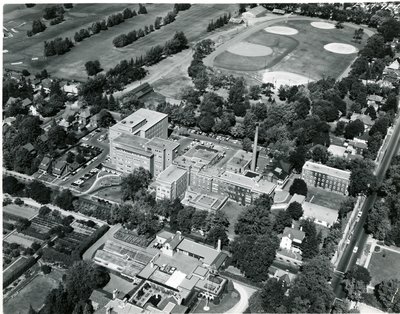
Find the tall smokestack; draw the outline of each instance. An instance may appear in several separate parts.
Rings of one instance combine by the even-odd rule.
[[[221,250],[221,239],[218,239],[217,244],[217,251],[220,252]]]
[[[256,129],[255,134],[253,148],[253,156],[251,166],[251,170],[254,171],[255,171],[256,166],[257,152],[258,134],[258,125],[256,125]]]

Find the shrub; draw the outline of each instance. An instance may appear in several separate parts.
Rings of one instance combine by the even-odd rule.
[[[46,265],[42,265],[41,268],[42,272],[45,274],[49,274],[51,271],[52,270],[50,266]]]
[[[3,207],[8,205],[11,204],[12,204],[12,200],[9,198],[5,198],[3,201]]]
[[[220,298],[219,297],[215,297],[213,300],[213,302],[216,306],[217,305],[220,303]]]
[[[16,198],[14,201],[14,205],[15,204],[20,206],[24,204],[24,203],[20,198]]]

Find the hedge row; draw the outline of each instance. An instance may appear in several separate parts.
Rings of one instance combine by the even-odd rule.
[[[36,258],[32,257],[28,257],[24,262],[24,263],[19,265],[18,267],[14,268],[12,272],[10,271],[3,272],[3,287],[7,286],[17,279],[30,268],[36,263]]]

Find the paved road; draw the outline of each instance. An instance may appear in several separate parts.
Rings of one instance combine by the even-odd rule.
[[[374,204],[377,198],[377,194],[373,192],[366,200],[362,209],[363,213],[359,221],[355,227],[354,232],[349,244],[346,248],[339,262],[332,280],[332,286],[337,298],[343,298],[345,295],[343,288],[340,283],[343,278],[343,273],[352,268],[361,254],[368,237],[364,229],[364,224],[368,215],[368,211]],[[384,177],[393,157],[400,147],[400,118],[398,118],[394,131],[384,155],[382,161],[378,166],[376,173],[378,183],[381,183]],[[358,247],[358,251],[354,254],[353,252],[354,247]]]

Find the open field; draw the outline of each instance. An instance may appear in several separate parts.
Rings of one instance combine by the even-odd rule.
[[[9,243],[16,243],[26,248],[31,246],[34,242],[40,242],[40,241],[32,237],[27,236],[16,232],[15,232],[3,240]]]
[[[394,279],[400,279],[400,253],[396,253],[388,250],[382,249],[382,251],[378,253],[373,252],[371,260],[368,269],[370,272],[372,279],[370,285],[374,286],[379,283],[383,280]]]
[[[356,56],[356,51],[362,48],[363,44],[354,43],[352,40],[354,33],[354,28],[346,26],[342,29],[324,29],[311,26],[310,20],[303,20],[292,18],[286,23],[279,22],[273,23],[273,27],[279,30],[277,27],[286,27],[289,29],[297,30],[298,34],[286,35],[282,35],[275,33],[270,33],[263,29],[257,31],[251,34],[246,38],[242,39],[242,43],[249,43],[267,46],[274,50],[271,55],[260,57],[261,56],[253,57],[231,53],[226,50],[217,56],[214,60],[214,67],[236,71],[247,71],[245,72],[267,69],[267,71],[261,71],[257,74],[262,77],[264,73],[280,71],[293,73],[304,76],[312,80],[318,80],[325,76],[338,77],[348,66]],[[325,50],[324,46],[332,43],[339,43],[354,46],[353,53],[345,54],[335,53]],[[363,42],[366,41],[367,36],[365,34]]]
[[[25,205],[21,206],[14,204],[10,204],[4,207],[3,208],[3,212],[6,212],[15,215],[25,218],[29,219],[31,218],[38,213],[38,210],[36,209]]]
[[[228,200],[224,207],[221,209],[227,216],[230,223],[230,225],[228,229],[228,236],[233,239],[235,235],[234,230],[234,226],[240,213],[244,210],[244,207],[235,202]]]
[[[52,289],[57,288],[61,280],[63,274],[61,271],[53,269],[51,273],[47,275],[39,275],[36,277],[20,291],[14,297],[4,304],[4,313],[8,314],[15,313],[28,313],[30,305],[37,311],[43,304],[47,295]]]
[[[318,205],[327,207],[333,209],[339,210],[340,206],[340,205],[346,198],[344,195],[338,194],[314,187],[308,186],[308,195],[306,200],[309,201],[312,199],[312,203],[314,203]]]
[[[149,14],[136,16],[118,25],[84,40],[73,47],[70,51],[63,55],[43,58],[43,42],[58,37],[68,37],[72,38],[76,31],[84,27],[86,28],[96,21],[100,20],[113,13],[119,12],[128,6],[137,10],[138,4],[78,4],[64,14],[66,21],[58,25],[48,27],[45,31],[29,38],[26,35],[26,30],[32,26],[30,22],[25,25],[16,36],[4,40],[4,48],[10,51],[4,55],[4,64],[9,68],[11,62],[25,62],[18,69],[28,68],[32,73],[45,68],[54,76],[79,80],[84,80],[87,76],[83,66],[88,60],[98,59],[105,70],[116,65],[121,60],[133,58],[141,55],[151,47],[162,44],[173,37],[176,31],[183,31],[190,42],[196,41],[206,33],[206,28],[210,20],[218,17],[229,11],[236,9],[236,5],[216,4],[195,4],[188,10],[179,13],[175,21],[123,48],[116,49],[112,43],[113,38],[120,34],[139,29],[154,23],[155,17],[160,16],[164,17],[173,7],[173,3],[168,4],[145,4]],[[34,7],[35,10],[23,8],[17,17],[14,11],[5,14],[5,26],[12,22],[20,25],[24,21],[30,21],[41,16],[44,5]],[[39,61],[32,61],[31,57],[39,57]],[[102,52],[93,57],[93,51]],[[197,21],[194,28],[194,27],[193,21]]]

